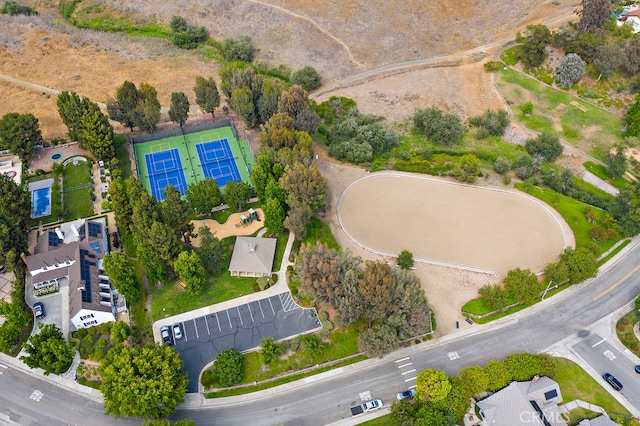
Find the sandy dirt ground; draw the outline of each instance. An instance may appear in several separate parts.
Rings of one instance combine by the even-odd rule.
[[[242,214],[248,215],[244,212],[231,214],[226,222],[222,224],[212,219],[198,220],[191,221],[195,227],[196,233],[201,226],[208,226],[216,238],[221,239],[231,236],[245,236],[254,234],[255,232],[264,227],[264,221],[253,221],[246,225],[240,224],[240,218]],[[200,247],[200,236],[191,240],[191,244],[196,247]],[[264,214],[261,208],[254,209],[260,218],[264,218]]]
[[[538,201],[518,192],[493,189],[461,184],[438,178],[418,176],[406,173],[379,172],[368,176],[351,185],[343,194],[338,210],[338,214],[345,229],[356,241],[372,249],[396,254],[405,249],[411,251],[415,257],[494,272],[499,277],[504,277],[509,270],[518,267],[540,271],[563,251],[566,243],[562,226],[548,208]]]

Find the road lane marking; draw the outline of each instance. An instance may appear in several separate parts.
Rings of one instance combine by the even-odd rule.
[[[613,361],[616,357],[612,351],[611,350],[607,350],[603,353],[609,360]]]
[[[413,364],[410,361],[409,363],[397,366],[397,368],[400,368],[398,369],[408,366]]]
[[[196,322],[195,321],[195,317],[194,320],[193,318],[194,326],[196,334],[196,338],[199,338],[199,335]]]
[[[411,369],[413,370],[409,370],[405,372],[402,372],[401,375],[403,375],[415,372],[417,370],[415,369]]]
[[[364,391],[366,392],[361,392],[359,395],[361,400],[363,401],[367,401],[371,400],[371,395],[370,391]]]
[[[409,382],[416,379],[416,377],[411,378],[407,379],[406,378],[405,382]]]
[[[32,399],[36,401],[40,401],[44,395],[41,391],[37,390],[34,390],[30,396],[30,399]]]
[[[592,345],[592,349],[593,348],[597,346],[606,341],[606,340],[604,337],[603,339],[596,343]]]
[[[406,358],[402,358],[395,361],[395,363],[397,363],[405,361],[410,359],[410,357],[404,357]]]
[[[221,332],[221,328],[218,316],[218,314],[219,313],[215,312],[216,318],[218,325],[220,333]]]
[[[452,360],[459,359],[460,357],[456,350],[452,352],[448,352],[447,354],[450,360]]]
[[[598,295],[593,298],[593,302],[604,296],[621,284],[634,274],[636,271],[640,270],[640,265],[638,265],[631,271],[620,280],[607,289],[602,292]]]
[[[241,314],[239,310],[239,308],[240,307],[236,306],[239,317],[241,324],[242,325],[244,325],[243,322]]]
[[[4,365],[5,364],[0,364],[0,367],[3,368],[8,369],[8,366]]]

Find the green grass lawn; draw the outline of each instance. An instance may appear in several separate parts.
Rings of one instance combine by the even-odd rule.
[[[125,180],[132,175],[131,159],[126,144],[127,141],[125,135],[115,134],[114,139],[116,157],[118,160],[118,167],[122,172],[122,179]]]
[[[175,280],[167,283],[161,288],[152,288],[152,300],[151,304],[153,321],[163,318],[225,301],[252,293],[256,278],[246,277],[231,277],[229,271],[225,271],[218,276],[210,275],[207,278],[207,283],[201,293],[196,296],[190,294],[184,290],[180,289],[178,285],[181,280]]]
[[[63,193],[63,213],[65,220],[72,220],[84,217],[92,216],[94,213],[93,207],[92,190],[93,181],[91,171],[91,163],[79,161],[77,166],[71,163],[64,168],[62,173],[63,179]],[[84,187],[86,185],[90,186]]]
[[[622,122],[620,117],[587,102],[567,92],[554,89],[534,79],[512,69],[498,71],[497,87],[505,99],[513,104],[516,118],[531,130],[558,133],[560,137],[598,158],[603,159],[611,146],[622,141]],[[534,108],[533,114],[526,116],[520,112],[519,107],[528,101],[532,101]]]
[[[606,167],[602,165],[596,164],[590,161],[588,161],[583,164],[586,169],[601,179],[607,182],[618,189],[622,189],[623,186],[630,183],[630,182],[622,177],[612,178],[609,174]]]
[[[274,260],[274,264],[272,270],[275,271],[279,271],[281,267],[282,263],[283,256],[285,251],[287,242],[289,237],[289,232],[288,230],[277,236],[276,250]]]
[[[548,188],[541,188],[533,186],[529,186],[520,183],[516,185],[517,188],[547,203],[560,213],[572,230],[576,240],[577,247],[589,247],[596,244],[598,249],[598,253],[603,253],[610,249],[621,237],[614,238],[597,244],[590,238],[589,233],[594,226],[586,218],[584,213],[585,209],[588,205],[558,193]]]
[[[309,243],[313,245],[317,242],[320,242],[327,246],[336,250],[340,250],[340,248],[331,232],[330,228],[323,223],[320,219],[314,217],[311,222],[307,227],[305,237],[301,241],[300,245]]]
[[[606,390],[580,367],[572,361],[562,358],[558,358],[558,365],[555,380],[559,383],[564,403],[579,399],[596,405],[602,407],[610,415],[618,415],[627,416],[631,414]]]

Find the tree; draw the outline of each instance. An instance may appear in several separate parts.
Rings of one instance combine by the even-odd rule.
[[[83,108],[81,98],[74,92],[63,91],[58,94],[56,101],[59,114],[68,131],[68,138],[73,141],[78,141],[81,128],[81,121],[83,114]]]
[[[206,179],[188,185],[186,193],[186,199],[189,205],[196,213],[201,214],[211,215],[213,208],[221,204],[222,200],[222,194],[216,180],[214,179]]]
[[[11,219],[21,228],[25,228],[30,218],[31,204],[30,193],[22,186],[16,185],[15,181],[5,174],[0,174],[0,200],[3,200],[0,204],[0,213]]]
[[[133,82],[126,81],[116,89],[115,98],[109,98],[106,104],[108,113],[111,119],[120,123],[133,131],[133,127],[137,125],[136,108],[141,100],[141,95]]]
[[[115,346],[108,352],[98,371],[102,379],[100,390],[104,396],[106,414],[112,414],[117,418],[121,416],[127,417],[132,416],[150,418],[163,418],[175,411],[179,404],[183,403],[187,385],[187,378],[182,371],[183,364],[177,352],[171,346],[157,346],[153,344],[148,344],[144,346],[133,347],[122,345]]]
[[[561,284],[565,283],[568,279],[569,275],[568,274],[569,272],[567,264],[563,262],[555,262],[547,265],[544,270],[544,276],[548,282],[553,282],[557,284]]]
[[[313,334],[306,334],[301,337],[300,342],[303,348],[308,351],[311,356],[316,357],[321,356],[325,349],[325,346],[322,341],[317,335]]]
[[[503,175],[506,173],[511,170],[511,163],[508,158],[501,156],[500,156],[495,159],[493,167],[495,172],[499,174]]]
[[[505,364],[499,361],[495,360],[490,360],[484,367],[485,373],[489,380],[487,387],[487,389],[494,392],[499,390],[507,386],[512,380],[512,376],[509,370]]]
[[[61,331],[53,324],[42,325],[39,333],[29,337],[28,342],[23,346],[28,355],[19,357],[31,368],[41,368],[45,370],[43,374],[48,375],[52,373],[56,374],[60,374],[68,370],[72,363],[74,356],[74,352],[68,343],[64,338]]]
[[[11,16],[22,15],[28,16],[37,15],[37,11],[32,8],[28,6],[23,5],[15,1],[7,0],[4,4],[0,10],[0,14],[7,14]]]
[[[274,198],[269,198],[263,208],[265,217],[264,222],[265,227],[272,233],[280,233],[285,230],[284,223],[286,215],[285,211],[280,201]]]
[[[436,143],[443,144],[447,146],[453,146],[460,141],[464,133],[464,127],[459,116],[455,114],[446,114],[437,108],[434,107],[421,110],[418,110],[414,113],[413,120],[415,127],[424,134],[427,138]]]
[[[590,251],[584,248],[572,249],[571,247],[567,247],[563,253],[559,257],[559,261],[567,266],[568,280],[573,284],[578,283],[595,276],[598,267],[597,264],[597,257]]]
[[[547,353],[538,353],[536,355],[540,362],[541,368],[537,375],[542,376],[546,376],[553,379],[557,373],[558,362],[557,358]]]
[[[174,231],[177,237],[183,239],[188,244],[193,235],[194,225],[191,221],[189,204],[181,198],[181,194],[171,184],[164,189],[165,200],[160,204],[163,222]]]
[[[131,328],[126,322],[122,321],[116,321],[111,328],[111,338],[114,344],[119,344],[127,340],[127,339],[131,334]]]
[[[416,426],[448,426],[456,423],[447,418],[447,416],[444,411],[431,404],[423,404],[417,409],[416,418],[414,424]]]
[[[606,157],[607,169],[610,175],[614,178],[619,177],[623,175],[627,168],[627,159],[625,155],[626,146],[621,143],[613,147],[609,152]]]
[[[33,314],[31,310],[27,311],[23,308],[24,304],[17,302],[9,303],[0,299],[0,313],[5,319],[4,323],[0,326],[0,351],[7,353],[18,353],[20,349],[18,345],[20,336],[31,331],[31,326],[26,331],[25,328],[31,325]]]
[[[540,359],[536,355],[527,353],[508,355],[505,359],[504,364],[510,373],[514,381],[525,381],[529,380],[540,373],[541,365]]]
[[[282,81],[273,78],[269,79],[263,80],[261,90],[261,95],[257,106],[259,121],[263,123],[267,122],[272,116],[278,112],[278,105],[281,95],[286,89],[286,87]]]
[[[217,378],[219,384],[223,387],[228,387],[233,386],[241,382],[244,357],[234,348],[230,348],[219,353],[215,359],[214,368],[214,373]]]
[[[433,403],[443,400],[449,393],[452,386],[446,374],[442,371],[434,369],[427,369],[418,373],[416,380],[416,391],[419,399]]]
[[[299,205],[307,205],[313,213],[317,212],[325,207],[327,182],[318,169],[316,163],[306,167],[302,162],[298,162],[291,166],[287,166],[284,173],[280,179],[280,185],[287,195],[287,204],[293,208]]]
[[[241,61],[249,63],[253,62],[254,50],[250,37],[245,36],[238,39],[228,38],[224,40],[222,47],[221,52],[225,60],[229,62],[234,61]]]
[[[211,232],[209,227],[205,226],[199,228],[198,232],[200,236],[200,246],[197,251],[203,266],[205,270],[212,274],[219,274],[223,268],[226,258],[226,254],[225,247],[217,237]]]
[[[120,177],[111,181],[108,193],[111,200],[111,207],[114,213],[116,225],[122,232],[129,232],[132,221],[133,210],[126,190],[125,183]]]
[[[88,149],[96,159],[108,162],[115,157],[114,136],[113,129],[107,117],[102,112],[97,104],[84,97],[82,100],[82,114],[78,136],[78,140],[82,146]]]
[[[489,385],[489,378],[483,368],[476,366],[469,366],[460,370],[459,376],[468,394],[472,396],[475,396],[486,391]]]
[[[387,324],[377,324],[358,334],[358,344],[360,351],[364,352],[369,358],[377,357],[381,358],[386,354],[397,348],[399,341],[395,328]]]
[[[110,280],[122,295],[131,303],[136,302],[140,298],[141,286],[136,276],[134,263],[123,253],[113,252],[103,257],[103,265],[105,273],[109,276]]]
[[[535,299],[540,293],[540,285],[536,275],[530,270],[517,268],[509,271],[504,280],[505,289],[510,292],[517,301],[525,304]]]
[[[528,25],[524,34],[517,33],[516,37],[516,41],[522,44],[522,52],[521,59],[524,65],[529,68],[534,68],[542,64],[547,56],[545,51],[546,47],[551,41],[551,32],[545,25]]]
[[[456,178],[463,182],[471,183],[476,181],[477,177],[482,175],[480,161],[474,154],[464,154],[461,158],[459,162],[456,166],[454,170],[454,174]]]
[[[431,404],[442,411],[448,416],[454,418],[448,418],[445,424],[447,426],[461,423],[466,413],[468,412],[470,396],[460,376],[453,376],[448,379],[451,384],[451,389],[445,398],[435,403],[427,402],[427,406]],[[424,426],[428,426],[428,424],[423,424]]]
[[[627,61],[627,55],[623,48],[618,43],[611,41],[599,47],[596,52],[596,56],[593,61],[593,66],[600,74],[599,78],[604,77],[606,78],[612,75],[618,70],[624,67],[624,66]]]
[[[313,91],[321,86],[321,78],[319,74],[313,67],[309,66],[305,66],[305,67],[291,74],[291,82],[295,85],[300,85],[304,90],[309,91]]]
[[[630,107],[627,111],[625,118],[626,129],[625,132],[625,136],[629,137],[632,136],[640,136],[640,92],[636,97],[635,101]]]
[[[270,364],[270,363],[285,353],[283,347],[270,337],[263,339],[260,344],[263,361],[266,364]]]
[[[140,130],[148,132],[154,132],[157,128],[161,114],[161,106],[157,97],[157,92],[155,88],[146,82],[142,82],[140,85],[139,90],[140,101],[136,106],[134,113],[136,119],[136,123]]]
[[[391,409],[391,424],[395,426],[414,426],[415,419],[417,415],[417,410],[423,405],[417,404],[412,401],[405,399],[392,404]]]
[[[224,188],[224,200],[229,206],[237,211],[241,210],[251,197],[252,193],[251,187],[246,183],[242,181],[229,181]]]
[[[535,139],[528,139],[525,144],[525,147],[528,153],[532,156],[536,156],[538,155],[542,157],[544,161],[552,161],[562,154],[563,149],[558,137],[555,135],[545,131],[537,136]]]
[[[610,0],[582,0],[582,8],[576,12],[579,15],[580,19],[577,26],[578,30],[584,32],[593,32],[604,27],[605,23],[610,17],[612,12]]]
[[[244,85],[243,87],[234,89],[229,100],[230,105],[243,119],[248,128],[252,128],[256,126],[257,122],[257,118],[255,112],[255,106],[253,102],[253,96],[250,88]]]
[[[578,55],[574,53],[568,53],[562,60],[556,71],[556,82],[562,87],[568,89],[574,85],[586,71],[586,62]]]
[[[20,254],[28,252],[27,236],[23,228],[17,223],[16,218],[0,211],[0,264],[5,264],[10,271],[20,262]]]
[[[502,136],[506,128],[509,124],[509,116],[507,111],[503,110],[494,111],[487,109],[482,115],[471,118],[470,123],[472,126],[484,129],[488,135],[498,136]]]
[[[278,112],[289,114],[292,118],[297,119],[298,115],[303,111],[309,109],[309,105],[308,92],[302,88],[302,86],[294,84],[289,90],[282,93],[278,105]]]
[[[189,25],[187,21],[184,17],[178,16],[172,16],[170,23],[170,28],[172,32],[177,33],[181,32],[185,32],[189,29]]]
[[[478,291],[488,308],[494,311],[498,310],[508,305],[508,300],[507,295],[498,284],[491,285],[487,284],[479,289]]]
[[[172,121],[179,124],[181,128],[187,120],[190,107],[188,99],[184,92],[173,92],[171,95],[171,100],[169,112],[169,116]]]
[[[382,321],[387,318],[390,308],[391,297],[396,284],[395,278],[391,272],[391,268],[387,263],[367,261],[359,284],[359,289],[366,307],[366,316],[371,321]]]
[[[201,261],[197,253],[191,250],[181,252],[173,264],[175,270],[181,280],[186,284],[186,288],[191,294],[196,295],[200,293],[206,284],[205,271]]]
[[[211,77],[206,79],[200,76],[197,76],[195,82],[194,90],[196,98],[196,102],[203,111],[211,113],[213,118],[215,115],[215,110],[220,104],[220,97],[215,80]]]
[[[396,261],[397,265],[402,269],[406,270],[411,268],[414,266],[414,262],[413,255],[410,251],[406,250],[402,250],[399,254]]]
[[[9,113],[0,118],[0,149],[7,149],[11,152],[19,156],[23,163],[27,163],[35,156],[35,146],[44,143],[43,137],[39,128],[39,120],[32,114],[27,114]]]

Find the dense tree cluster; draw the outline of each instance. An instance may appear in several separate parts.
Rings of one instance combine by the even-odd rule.
[[[35,156],[35,146],[45,143],[39,127],[39,120],[32,114],[28,114],[9,113],[0,118],[0,150],[8,150],[21,158],[22,162],[27,163]]]
[[[113,415],[117,418],[121,416],[132,416],[150,418],[165,418],[175,410],[179,404],[183,402],[187,384],[187,378],[182,370],[183,364],[177,352],[171,346],[159,346],[152,344],[139,347],[132,347],[124,345],[116,346],[109,351],[99,370],[102,381],[100,389],[103,394],[106,413]]]
[[[228,61],[242,61],[248,63],[252,63],[254,56],[254,48],[250,38],[251,37],[245,36],[238,39],[228,38],[223,41],[221,52],[224,59]]]
[[[194,49],[201,43],[205,42],[209,38],[207,30],[203,26],[195,27],[188,23],[185,18],[178,16],[173,16],[170,22],[170,27],[172,32],[171,39],[173,44],[183,49]]]
[[[335,118],[327,129],[327,141],[329,145],[329,154],[337,159],[357,164],[370,161],[374,155],[378,155],[387,151],[399,144],[399,136],[396,131],[375,120],[373,116],[357,114],[353,110],[348,114]]]
[[[337,252],[319,243],[314,247],[307,245],[301,248],[299,260],[296,265],[296,271],[303,291],[321,302],[331,305],[346,325],[361,318],[366,319],[372,327],[360,334],[358,341],[361,349],[370,356],[380,356],[395,348],[400,340],[425,333],[430,330],[429,309],[419,281],[415,275],[405,270],[391,267],[385,263],[368,261],[363,264],[362,260],[348,252]]]
[[[545,49],[547,45],[549,45],[552,39],[552,35],[549,29],[543,25],[528,25],[525,32],[523,34],[519,33],[516,36],[516,41],[522,44],[522,53],[520,58],[526,67],[537,67],[543,63],[547,56]]]
[[[57,105],[59,114],[67,128],[69,138],[73,141],[78,141],[81,146],[89,150],[96,159],[108,162],[115,157],[114,136],[114,131],[106,115],[102,113],[98,105],[85,97],[81,97],[74,92],[70,92],[62,91],[57,98]]]
[[[125,81],[122,86],[119,86],[116,91],[115,98],[109,98],[106,104],[108,113],[110,118],[133,130],[134,127],[138,127],[141,131],[152,132],[156,130],[161,116],[161,106],[158,100],[156,88],[147,83],[141,83],[139,88],[133,83],[129,81]]]
[[[117,252],[113,252],[103,257],[103,266],[105,273],[109,276],[110,280],[122,295],[126,298],[128,302],[133,303],[140,299],[141,287],[135,272],[135,265],[125,254]]]
[[[417,374],[416,387],[417,394],[414,401],[405,400],[392,404],[390,424],[394,426],[419,426],[423,425],[438,426],[447,426],[461,423],[463,418],[468,411],[470,399],[487,391],[495,392],[507,386],[513,381],[525,381],[530,380],[536,375],[540,376],[555,377],[557,363],[556,359],[547,354],[533,354],[524,353],[510,355],[502,362],[495,360],[489,361],[484,367],[476,366],[471,366],[461,369],[458,375],[449,377],[442,371],[434,369],[424,370]]]
[[[416,111],[413,116],[413,122],[416,129],[423,133],[432,142],[448,146],[454,146],[461,140],[464,134],[464,127],[460,118],[457,114],[450,113],[446,113],[435,107],[425,109]]]
[[[243,364],[244,360],[241,354],[234,348],[230,348],[223,351],[218,354],[215,360],[213,372],[219,385],[223,387],[229,387],[240,383],[242,379]]]

